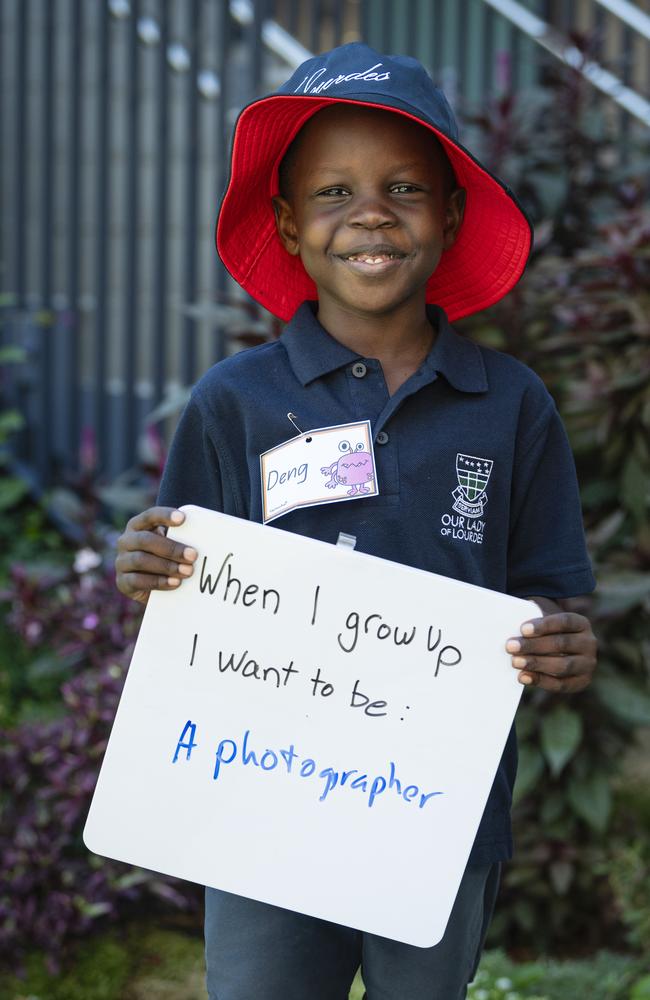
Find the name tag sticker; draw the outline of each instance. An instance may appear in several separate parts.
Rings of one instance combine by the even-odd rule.
[[[264,524],[296,508],[363,498],[377,495],[379,491],[369,420],[316,429],[298,435],[262,454],[260,460]]]

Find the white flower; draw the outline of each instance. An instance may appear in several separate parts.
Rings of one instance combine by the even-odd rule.
[[[76,573],[83,574],[95,568],[101,564],[102,560],[101,555],[92,549],[87,547],[76,552],[74,563],[74,569]]]

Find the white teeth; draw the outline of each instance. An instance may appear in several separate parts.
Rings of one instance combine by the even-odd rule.
[[[365,255],[353,254],[346,259],[353,261],[358,261],[370,264],[380,264],[387,260],[395,259],[398,256],[394,254],[389,254],[381,256],[373,257]]]

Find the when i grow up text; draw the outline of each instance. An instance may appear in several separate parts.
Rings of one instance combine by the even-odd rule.
[[[363,649],[367,642],[388,643],[396,652],[417,645],[430,657],[432,676],[437,679],[443,667],[455,667],[462,662],[462,653],[458,647],[444,640],[442,629],[430,624],[423,629],[411,624],[405,626],[388,622],[377,612],[364,613],[350,610],[336,635],[336,644],[343,653],[352,654]],[[296,667],[293,660],[282,666],[266,664],[248,648],[215,650],[215,664],[218,671],[264,682],[278,689],[293,685],[295,676],[302,675],[313,697],[329,698],[335,693],[334,685],[320,667],[304,672]],[[200,593],[228,604],[257,609],[274,616],[279,613],[282,601],[280,592],[273,588],[265,588],[256,583],[248,583],[236,575],[233,562],[233,553],[227,553],[216,573],[210,571],[207,556],[202,561],[199,582]],[[388,704],[385,699],[372,696],[360,689],[360,679],[353,679],[346,693],[349,707],[360,710],[366,717],[377,718],[387,715]],[[311,596],[308,614],[310,627],[318,622],[321,587],[317,584]],[[194,633],[189,663],[194,664],[199,646],[199,635]]]

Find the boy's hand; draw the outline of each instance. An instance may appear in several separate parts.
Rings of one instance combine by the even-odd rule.
[[[583,690],[591,682],[596,665],[597,642],[588,619],[582,615],[562,609],[563,602],[555,603],[546,598],[532,598],[543,609],[544,617],[530,620],[521,626],[521,637],[508,639],[506,650],[512,654],[512,666],[519,671],[518,679],[522,684],[539,687],[550,692],[573,693]]]
[[[166,538],[167,527],[180,525],[185,519],[185,514],[172,507],[152,507],[130,519],[123,534],[119,537],[117,545],[118,554],[115,562],[117,587],[125,595],[146,605],[151,590],[172,590],[179,586],[182,580],[192,574],[194,562],[198,555],[197,550]]]

